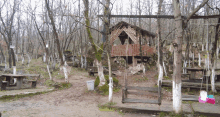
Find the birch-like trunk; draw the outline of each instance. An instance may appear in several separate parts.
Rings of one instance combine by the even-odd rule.
[[[24,63],[24,55],[22,55],[22,66]]]
[[[46,53],[44,53],[43,60],[44,64],[46,61]]]
[[[211,86],[212,92],[216,92],[215,87],[215,67],[212,67],[212,71],[211,80]],[[214,66],[215,66],[215,65],[214,64]]]
[[[164,62],[163,60],[163,65],[165,76],[167,76],[166,67],[164,63]]]
[[[65,63],[63,67],[64,74],[65,78],[65,82],[68,83],[69,82],[68,77],[67,68],[66,70],[67,64],[65,60]]]
[[[49,65],[48,63],[47,65],[47,70],[51,81],[52,80],[53,80],[50,72]]]
[[[12,66],[13,70],[13,73],[15,76],[16,72],[16,66]],[[17,81],[17,78],[14,78],[14,85]]]
[[[100,81],[99,86],[103,86],[105,84],[105,80],[103,71],[103,67],[101,61],[96,60],[97,70],[98,68],[98,74]]]
[[[158,29],[158,74],[159,72],[158,79],[158,84],[159,86],[159,81],[161,81],[162,83],[163,75],[163,59],[162,44],[161,32],[161,28],[160,24],[161,26],[160,18],[157,19]],[[161,0],[159,1],[158,10],[158,14],[159,16],[161,12],[161,8],[163,0]]]
[[[181,78],[182,60],[182,49],[183,31],[183,26],[182,28],[183,21],[181,17],[180,5],[179,0],[173,0],[174,12],[175,22],[175,26],[176,30],[174,42],[173,41],[174,53],[173,76],[173,84],[172,88],[173,96],[173,109],[175,112],[176,113],[180,113],[181,111],[182,104],[181,87]]]
[[[29,55],[30,54],[27,54],[28,60],[28,68],[31,60],[31,59]]]
[[[16,60],[18,63],[18,56],[19,55],[15,54]]]
[[[83,62],[83,58],[81,54],[81,68],[83,68],[84,63]]]

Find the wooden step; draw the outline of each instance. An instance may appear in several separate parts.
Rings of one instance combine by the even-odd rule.
[[[126,99],[122,100],[122,103],[146,103],[155,104],[159,104],[158,100],[146,100],[140,99],[136,99],[124,98]]]
[[[131,86],[127,86],[126,89],[131,90],[136,90],[149,91],[158,92],[158,88],[156,87],[145,87]]]
[[[148,92],[137,92],[127,91],[127,94],[140,95],[145,95],[158,96],[158,93]]]

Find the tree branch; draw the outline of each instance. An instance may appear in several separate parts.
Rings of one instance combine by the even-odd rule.
[[[187,17],[186,22],[187,23],[193,15],[203,7],[209,0],[204,0],[203,3],[200,4],[191,14]]]

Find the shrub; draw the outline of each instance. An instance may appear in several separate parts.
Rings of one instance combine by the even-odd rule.
[[[99,87],[99,91],[101,91],[105,94],[108,92],[109,88],[108,84],[106,84],[104,85]]]

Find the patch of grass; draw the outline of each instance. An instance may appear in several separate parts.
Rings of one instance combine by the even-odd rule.
[[[61,87],[59,87],[59,90],[67,89],[71,87],[73,85],[70,83],[63,82],[61,83],[60,84]]]
[[[166,80],[170,80],[171,78],[168,76],[164,76],[165,81]]]
[[[167,116],[167,113],[161,112],[160,111],[159,117],[163,117]]]
[[[172,87],[163,87],[166,91],[171,92],[172,92]]]
[[[145,75],[144,77],[141,77],[135,78],[135,81],[141,81],[139,82],[145,81],[149,80],[148,79]]]
[[[20,94],[12,96],[6,96],[8,95],[0,97],[0,101],[6,102],[7,101],[11,101],[11,100],[13,101],[17,100],[21,98],[27,97],[31,97],[36,95],[48,93],[53,91],[45,91],[43,92],[32,93],[26,94]]]
[[[111,112],[115,111],[115,110],[108,108],[99,108],[100,111]]]
[[[120,88],[114,88],[113,91],[114,92],[116,93],[120,91]]]
[[[49,79],[44,82],[45,85],[50,87],[54,85],[55,83],[55,82]]]

